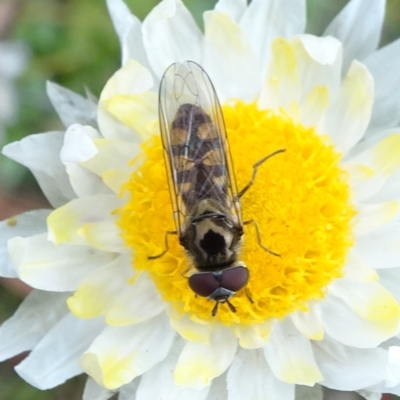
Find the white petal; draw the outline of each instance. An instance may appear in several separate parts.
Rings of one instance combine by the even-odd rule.
[[[125,33],[122,38],[122,64],[124,65],[131,59],[137,60],[145,67],[151,71],[151,67],[149,62],[144,44],[142,29],[142,24],[140,20],[134,16],[132,16],[128,27]],[[152,75],[155,83],[159,83],[159,78],[152,71]]]
[[[359,163],[368,166],[378,173],[386,177],[393,175],[400,170],[400,160],[398,156],[400,147],[400,133],[398,129],[394,134],[392,131],[385,132],[387,135],[372,146],[358,153],[351,158],[351,163]]]
[[[121,206],[121,200],[113,195],[96,195],[76,199],[61,207],[53,211],[49,216],[47,220],[49,233],[49,239],[56,244],[67,242],[71,244],[84,245],[88,245],[100,250],[115,252],[127,252],[130,250],[125,247],[121,237],[119,229],[115,223],[117,218],[114,211]]]
[[[337,150],[345,154],[359,141],[364,134],[370,120],[373,97],[373,80],[367,69],[363,65],[354,60],[344,80],[337,97],[333,100],[327,112],[323,131],[330,135]]]
[[[170,319],[170,323],[173,328],[178,332],[180,336],[186,340],[193,342],[206,344],[210,344],[210,337],[213,329],[213,325],[209,323],[200,324],[191,320],[189,315],[186,314],[180,315],[171,307],[168,307],[167,312]]]
[[[297,105],[300,100],[301,90],[301,83],[298,75],[297,66],[297,60],[294,46],[288,41],[282,38],[278,38],[273,42],[271,47],[272,59],[268,67],[266,79],[262,86],[259,101],[259,107],[264,108],[271,108],[278,109],[282,107],[290,110],[293,104]]]
[[[91,92],[91,90],[87,87],[85,87],[85,92],[87,99],[88,99],[93,103],[97,105],[98,101],[98,96],[97,96]]]
[[[119,37],[121,41],[126,31],[128,25],[133,16],[130,11],[127,5],[121,0],[107,0],[107,6],[114,28]]]
[[[146,52],[144,48],[142,33],[142,25],[139,19],[135,16],[131,14],[125,3],[121,0],[107,0],[107,4],[114,27],[119,37],[122,50],[122,66],[130,59],[134,59],[138,61],[147,68],[150,68],[148,61]]]
[[[337,280],[330,285],[330,293],[339,298],[350,307],[358,315],[371,321],[378,321],[383,322],[395,319],[399,320],[400,316],[400,306],[393,298],[392,294],[385,289],[377,282],[372,282],[364,283],[351,281],[343,278]]]
[[[400,304],[400,287],[399,283],[400,279],[400,267],[395,268],[387,269],[382,269],[378,271],[380,280],[379,279],[379,283],[392,293],[392,294]]]
[[[145,92],[152,88],[153,84],[153,80],[149,70],[135,60],[130,60],[126,64],[113,75],[107,82],[101,94],[100,102],[110,99],[117,95],[123,95],[140,94]],[[103,132],[105,138],[110,136],[111,132]]]
[[[201,62],[201,32],[190,13],[180,0],[163,0],[156,6],[152,10],[148,15],[143,22],[143,35],[145,48],[152,67],[157,76],[161,76],[169,65],[175,62],[190,60],[197,62]]]
[[[294,400],[294,385],[283,382],[276,378],[270,369],[266,361],[262,350],[247,350],[239,349],[232,364],[229,369],[227,376],[228,400],[240,400],[245,399],[252,400],[269,398],[274,399]]]
[[[109,390],[97,384],[94,380],[89,377],[86,382],[84,390],[82,399],[85,400],[106,400],[112,397],[115,393],[115,392]]]
[[[302,99],[300,103],[301,121],[304,126],[314,126],[318,132],[320,126],[322,122],[329,104],[329,91],[326,86],[320,85],[322,86],[316,86]]]
[[[132,273],[127,262],[127,257],[119,257],[105,265],[100,266],[81,283],[79,287],[67,301],[68,306],[72,313],[79,318],[84,319],[89,319],[101,316],[106,316],[110,308],[110,302],[114,301],[114,296],[120,292],[129,288],[128,281]],[[126,307],[126,303],[121,305]]]
[[[260,83],[260,71],[252,48],[239,25],[228,15],[219,11],[209,11],[204,13],[205,34],[204,41],[204,67],[216,88],[219,98],[222,103],[231,98],[238,98],[249,102],[254,100],[255,96],[259,89]]]
[[[338,390],[357,390],[377,383],[383,380],[386,374],[387,356],[387,352],[379,348],[371,349],[357,349],[353,347],[348,347],[337,342],[326,336],[322,342],[314,342],[313,345],[314,356],[322,372],[324,379],[321,383],[324,386],[334,388]]]
[[[126,170],[131,172],[134,166],[128,164],[141,152],[140,146],[136,143],[128,142],[124,140],[112,139],[102,139],[95,142],[97,149],[97,153],[93,158],[82,163],[85,168],[95,173],[99,176],[103,176],[104,173],[111,170]]]
[[[318,37],[308,34],[304,34],[296,37],[293,41],[298,53],[299,72],[304,92],[307,92],[315,86],[320,85],[328,86],[330,92],[334,93],[340,82],[340,69],[342,61],[342,44],[336,39],[332,37]]]
[[[246,35],[250,41],[256,54],[261,71],[266,71],[270,58],[270,49],[272,41],[277,37],[282,37],[289,38],[294,35],[304,32],[306,21],[306,12],[305,1],[301,0],[287,0],[283,1],[277,0],[253,0],[248,7],[240,23]]]
[[[396,127],[388,129],[378,131],[374,130],[373,132],[367,131],[363,138],[354,147],[349,153],[348,158],[349,160],[353,161],[355,156],[357,160],[358,155],[369,150],[370,151],[376,146],[381,142],[385,142],[388,137],[392,137],[398,135],[400,132],[400,127]]]
[[[136,323],[144,321],[153,317],[159,314],[163,311],[165,306],[154,283],[144,272],[136,278],[131,286],[124,290],[120,290],[119,294],[115,296],[112,303],[110,304],[110,308],[106,318],[107,323],[111,325],[125,325],[128,321],[131,323]]]
[[[131,142],[141,142],[140,136],[129,127],[120,122],[107,111],[107,101],[117,96],[144,93],[153,87],[153,79],[151,74],[145,67],[135,60],[130,60],[110,78],[106,84],[101,94],[100,98],[98,114],[98,122],[100,130],[104,137],[114,139],[122,139]]]
[[[234,331],[239,340],[239,344],[242,348],[249,349],[256,349],[264,346],[270,339],[270,335],[272,331],[274,321],[270,319],[262,323],[255,324],[247,326],[240,326],[236,328],[233,328]]]
[[[85,125],[97,126],[96,125],[97,104],[91,100],[83,97],[55,83],[48,81],[46,87],[47,93],[53,106],[59,115],[61,120],[65,127],[68,127],[73,124],[78,123]]]
[[[128,126],[127,126],[117,119],[117,118],[110,114],[104,106],[100,104],[98,113],[97,117],[99,124],[100,131],[104,136],[117,139],[121,139],[132,142],[132,141],[140,143],[140,135]]]
[[[11,143],[3,148],[3,153],[8,157],[29,168],[32,172],[45,195],[53,207],[58,207],[64,204],[71,199],[76,197],[68,178],[65,168],[59,157],[63,142],[64,132],[47,132],[49,133],[31,135],[19,141]]]
[[[387,387],[391,387],[399,385],[400,381],[400,347],[398,346],[393,346],[389,347],[389,359],[388,376],[385,382],[385,386]]]
[[[396,171],[386,179],[383,185],[377,193],[376,193],[368,200],[372,202],[384,202],[389,200],[393,200],[400,201],[400,169]]]
[[[400,128],[396,131],[392,130],[382,132],[378,135],[378,141],[371,136],[355,147],[362,150],[352,155],[349,162],[345,164],[345,168],[350,172],[350,183],[355,193],[355,199],[362,201],[366,199],[369,202],[381,202],[400,199],[400,159],[398,156],[400,149]]]
[[[133,95],[117,95],[102,103],[109,113],[120,121],[125,125],[130,127],[136,132],[138,132],[141,138],[145,139],[151,137],[158,129],[158,119],[157,114],[158,97],[154,91],[148,91],[144,93]]]
[[[389,389],[378,390],[381,394],[383,390],[386,392],[389,392],[397,396],[400,396],[400,385],[397,385],[397,386],[389,388]],[[381,385],[377,386],[380,388],[381,388]],[[373,400],[375,400],[374,398]]]
[[[164,316],[131,326],[123,327],[107,327],[95,340],[81,358],[80,363],[83,369],[99,384],[110,389],[115,389],[129,382],[136,377],[142,374],[150,369],[165,358],[169,351],[174,337],[174,332],[169,326],[168,319]]]
[[[336,69],[340,69],[342,58],[342,45],[340,41],[333,37],[328,36],[320,37],[308,34],[296,35],[293,41],[295,44],[297,41],[303,45],[305,51],[311,58],[314,62],[322,66],[334,66],[334,71],[328,71],[332,74],[331,79],[334,79],[333,86],[336,86],[339,82],[340,76]],[[325,77],[322,81],[323,84],[330,84],[329,79]],[[321,84],[320,79],[317,75],[317,84]],[[311,76],[308,77],[310,80]]]
[[[393,219],[397,217],[399,210],[399,203],[396,201],[389,201],[389,202],[378,204],[360,204],[356,207],[358,212],[355,220],[354,235],[362,235],[373,231],[379,228],[387,223]]]
[[[399,223],[397,219],[394,219],[379,229],[365,235],[359,236],[356,238],[355,249],[365,260],[368,260],[368,264],[375,269],[386,268],[390,268],[399,266],[400,253],[399,240]]]
[[[17,277],[16,272],[9,256],[9,253],[7,245],[8,240],[16,236],[28,237],[29,236],[47,231],[46,218],[52,210],[35,210],[21,214],[0,222],[0,276],[10,278]]]
[[[370,128],[375,130],[394,126],[400,122],[400,103],[396,94],[400,92],[400,75],[398,72],[400,69],[400,58],[396,56],[400,53],[400,38],[394,42],[378,50],[363,61],[374,78],[375,84],[374,103],[372,113]]]
[[[378,281],[379,277],[376,271],[371,267],[367,264],[360,254],[351,248],[347,257],[346,264],[344,268],[343,274],[344,278],[355,281],[364,282],[369,282]]]
[[[319,130],[319,124],[324,116],[330,100],[335,97],[339,87],[341,77],[342,47],[341,43],[333,37],[319,37],[308,35],[300,35],[292,41],[296,53],[297,63],[297,71],[301,83],[302,97],[301,103],[302,121],[307,126],[316,126]]]
[[[212,379],[219,376],[228,368],[232,361],[236,352],[237,346],[237,340],[232,334],[228,328],[221,327],[217,327],[212,334],[210,340],[210,345],[191,342],[187,342],[179,358],[175,371],[175,383],[180,386],[190,387],[196,389],[200,389],[211,384]]]
[[[77,319],[71,315],[67,315],[52,329],[51,329],[35,347],[26,359],[23,360],[15,369],[20,376],[31,385],[43,390],[49,389],[59,385],[68,379],[83,372],[78,363],[79,357],[88,346],[95,336],[103,329],[104,325],[102,321],[98,320],[85,321]]]
[[[211,387],[208,395],[206,399],[207,400],[219,400],[226,399],[228,398],[228,394],[226,386],[226,373],[225,373],[220,376],[214,379],[211,385]]]
[[[65,132],[64,143],[60,155],[61,160],[64,165],[69,176],[70,181],[73,188],[78,197],[88,196],[93,194],[110,193],[110,189],[105,186],[100,178],[86,169],[82,167],[80,163],[87,161],[96,155],[98,151],[92,140],[101,137],[96,130],[88,126],[83,126],[74,124]]]
[[[31,350],[56,323],[68,313],[66,305],[66,299],[67,295],[56,293],[44,292],[33,290],[25,299],[13,316],[1,325],[0,330],[0,361],[4,360],[28,350]]]
[[[307,338],[313,340],[322,340],[324,335],[324,330],[322,325],[320,313],[318,307],[313,303],[308,304],[309,310],[308,312],[296,311],[290,315],[290,317],[295,327]]]
[[[171,350],[165,359],[142,376],[139,385],[135,399],[138,400],[161,399],[186,400],[202,400],[206,398],[210,388],[206,387],[198,390],[176,386],[174,382],[174,376],[173,371],[176,364],[184,342],[180,339],[176,339]]]
[[[124,140],[110,139],[101,139],[96,141],[96,144],[98,152],[94,157],[87,161],[82,163],[83,167],[101,177],[105,185],[106,185],[118,195],[121,195],[121,188],[123,184],[127,182],[133,171],[137,166],[137,164],[130,162],[137,156],[141,150],[137,143],[128,142]]]
[[[247,1],[245,0],[219,0],[215,6],[215,10],[222,12],[228,15],[236,22],[240,21],[241,18],[246,10],[247,6]]]
[[[136,393],[139,382],[140,384],[141,377],[138,377],[134,379],[134,380],[127,384],[122,386],[118,391],[119,393],[118,400],[129,400],[136,399]]]
[[[104,265],[97,269],[83,281],[79,288],[72,297],[68,299],[68,305],[71,311],[77,316],[81,318],[93,318],[103,315],[108,325],[118,326],[122,326],[134,324],[150,319],[159,314],[164,308],[164,304],[154,284],[148,276],[144,273],[132,278],[133,272],[130,263],[130,257],[122,256],[108,264]]]
[[[399,306],[387,291],[380,285],[373,282],[368,284],[357,282],[341,281],[332,286],[329,293],[320,305],[323,323],[326,333],[334,339],[346,345],[358,348],[371,348],[376,346],[396,334],[399,328]],[[342,328],[346,325],[346,329]]]
[[[400,348],[399,346],[385,346],[388,353],[387,371],[385,380],[377,384],[368,387],[367,394],[376,392],[376,394],[389,393],[399,395],[400,393]],[[364,394],[364,391],[360,391],[359,393],[364,396],[368,399],[377,400],[381,400],[381,396],[369,397]],[[393,343],[393,340],[389,341]],[[399,343],[399,340],[396,341]]]
[[[349,179],[349,186],[352,187],[354,203],[358,203],[369,199],[381,190],[385,183],[386,177],[384,176],[367,164],[358,163],[351,161],[353,162],[343,162],[342,165],[348,173]]]
[[[365,7],[365,1],[361,0],[351,0],[331,23],[325,31],[323,36],[331,35],[339,39],[344,45],[344,69],[346,70],[354,59],[361,60],[369,54],[373,52],[378,46],[384,17],[385,6],[386,0],[377,0],[372,2],[369,7]]]
[[[39,289],[50,291],[72,291],[77,289],[80,282],[84,278],[91,272],[95,270],[100,266],[109,262],[115,257],[111,254],[97,251],[92,248],[84,246],[73,246],[64,243],[57,246],[47,239],[47,233],[26,238],[16,237],[9,241],[9,249],[11,258],[14,263],[20,279],[32,287]]]
[[[298,332],[290,320],[286,319],[275,324],[274,329],[272,333],[270,342],[264,348],[264,354],[271,369],[276,377],[284,382],[302,384],[311,386],[323,379],[313,355],[310,341]]]
[[[316,131],[320,131],[320,127],[326,112],[329,102],[329,94],[327,86],[317,86],[306,95],[302,100],[300,104],[301,112],[301,121],[304,126],[315,127]]]

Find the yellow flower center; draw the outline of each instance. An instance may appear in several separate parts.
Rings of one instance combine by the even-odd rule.
[[[239,102],[231,106],[224,106],[223,111],[239,190],[249,182],[253,169],[253,164],[276,150],[286,148],[285,152],[272,157],[259,168],[255,182],[241,199],[243,221],[254,220],[258,224],[262,244],[280,256],[275,256],[260,248],[254,225],[245,225],[242,246],[239,259],[247,265],[250,275],[246,290],[240,290],[230,300],[236,309],[236,313],[231,312],[226,304],[220,305],[217,316],[211,317],[214,301],[195,295],[188,285],[187,272],[192,266],[191,261],[180,244],[177,236],[168,237],[169,249],[164,256],[149,261],[148,256],[159,254],[164,250],[165,232],[175,230],[161,144],[158,134],[142,144],[143,154],[140,165],[124,188],[130,192],[130,200],[120,211],[119,223],[125,243],[135,251],[132,263],[136,271],[146,271],[154,281],[162,297],[180,313],[189,313],[191,318],[203,320],[217,319],[227,325],[232,323],[249,324],[261,322],[269,318],[281,318],[296,310],[307,310],[308,301],[322,298],[329,283],[341,276],[347,253],[353,242],[351,225],[355,210],[350,201],[350,191],[345,171],[339,167],[340,156],[326,137],[320,135],[312,128],[306,128],[283,113],[278,114],[267,110],[258,110],[256,105]]]

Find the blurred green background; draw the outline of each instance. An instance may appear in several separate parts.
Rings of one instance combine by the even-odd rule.
[[[120,65],[120,52],[117,38],[107,12],[105,1],[101,0],[0,0],[0,42],[21,41],[26,44],[28,51],[28,59],[25,70],[13,81],[19,106],[13,118],[5,124],[3,144],[20,139],[28,134],[61,129],[63,128],[46,95],[45,86],[46,80],[54,81],[81,94],[85,93],[85,86],[98,97],[106,81]],[[22,167],[0,155],[0,194],[2,218],[25,208],[36,208],[45,203],[30,173]],[[84,381],[84,377],[78,377],[55,389],[42,392],[31,387],[19,378],[12,370],[18,358],[0,364],[0,400],[72,400],[81,398]],[[320,34],[335,15],[347,2],[347,0],[324,1],[318,0],[308,0],[308,32]],[[26,292],[14,282],[3,279],[0,283],[0,323],[12,315]],[[400,0],[387,0],[387,10],[381,46],[400,37]],[[202,12],[215,6],[216,0],[183,0],[194,15],[198,23],[202,27]],[[133,13],[142,20],[159,1],[157,0],[126,0]]]

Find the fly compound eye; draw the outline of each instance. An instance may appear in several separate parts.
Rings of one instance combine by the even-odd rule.
[[[236,292],[243,288],[247,284],[249,277],[249,273],[248,269],[244,266],[240,265],[241,266],[236,266],[222,271],[222,276],[220,280],[220,286],[232,292]]]
[[[205,297],[209,297],[213,293],[220,287],[220,283],[212,272],[207,272],[205,273],[196,273],[190,276],[188,280],[189,285],[193,292],[200,296]]]
[[[226,299],[236,292],[243,288],[247,284],[249,277],[248,269],[243,264],[217,272],[195,273],[189,277],[188,282],[191,289],[198,295],[204,297],[209,297],[215,299]]]

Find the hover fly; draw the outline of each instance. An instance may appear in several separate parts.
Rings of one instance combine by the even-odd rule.
[[[226,303],[233,313],[236,308],[229,302],[230,297],[246,286],[249,279],[249,271],[244,263],[238,259],[244,224],[251,222],[255,224],[256,232],[259,239],[257,225],[252,221],[242,222],[240,207],[240,198],[253,183],[259,165],[275,154],[285,151],[281,149],[264,158],[253,166],[253,175],[251,180],[239,193],[236,185],[222,111],[215,91],[210,79],[204,70],[196,62],[188,61],[184,63],[174,63],[166,71],[161,81],[159,96],[159,119],[167,173],[176,231],[167,231],[165,238],[165,250],[159,255],[148,257],[153,260],[165,254],[168,249],[168,235],[177,234],[180,242],[192,260],[196,271],[188,277],[188,284],[195,294],[216,301],[211,315],[216,315],[219,303]],[[262,246],[260,239],[259,244],[268,252],[278,255]]]

